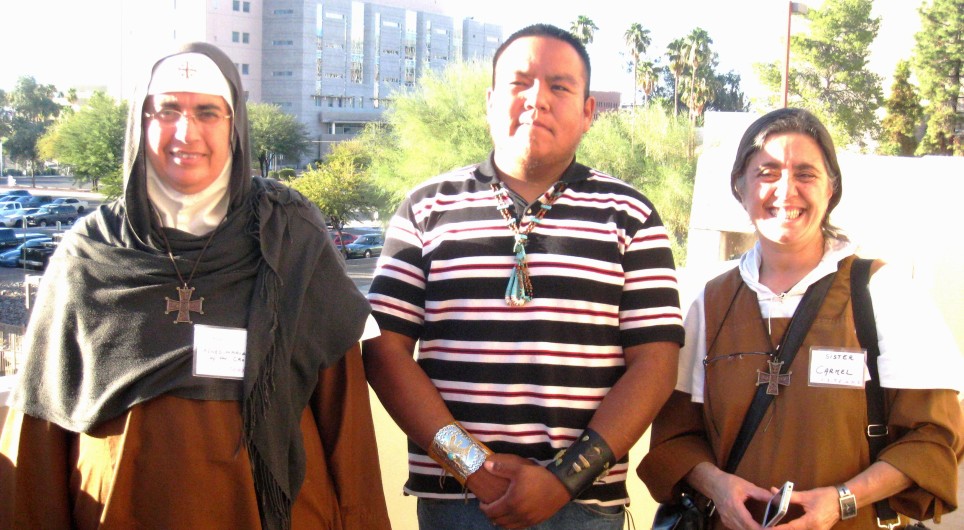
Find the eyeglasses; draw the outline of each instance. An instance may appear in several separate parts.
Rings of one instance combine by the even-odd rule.
[[[166,125],[172,125],[180,122],[182,118],[194,118],[197,123],[204,125],[213,125],[218,123],[222,120],[233,118],[231,114],[224,114],[217,110],[201,110],[194,113],[173,109],[162,109],[157,111],[145,113],[145,117],[152,119]]]

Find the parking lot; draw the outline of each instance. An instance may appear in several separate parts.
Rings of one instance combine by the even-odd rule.
[[[349,277],[353,280],[356,285],[362,292],[367,294],[371,281],[376,261],[376,258],[348,259],[347,264]],[[0,283],[5,284],[9,283],[22,282],[27,274],[42,274],[42,271],[28,270],[17,268],[0,267]]]

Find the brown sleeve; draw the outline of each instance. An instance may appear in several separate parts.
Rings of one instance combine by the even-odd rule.
[[[70,437],[75,435],[54,424],[25,415],[17,411],[9,410],[0,435],[0,528],[27,528],[48,529],[71,528],[68,461],[69,457]]]
[[[691,395],[675,390],[670,398],[658,414],[652,426],[650,449],[637,468],[637,474],[646,485],[656,502],[670,502],[673,498],[677,484],[700,462],[716,462],[705,433],[701,404],[691,402]]]
[[[915,485],[890,499],[891,507],[904,514],[921,520],[952,511],[958,507],[958,466],[964,453],[964,417],[956,391],[949,390],[902,390],[887,390],[890,401],[890,428],[895,432],[896,440],[881,451],[877,458],[894,466],[909,477]]]
[[[354,345],[336,365],[321,371],[318,387],[312,399],[312,407],[331,475],[336,488],[343,527],[347,530],[391,529],[382,485],[375,433],[369,399],[368,387],[361,358],[359,345]]]

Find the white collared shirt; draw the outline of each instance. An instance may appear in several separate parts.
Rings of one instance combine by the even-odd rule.
[[[882,387],[892,388],[928,389],[932,388],[949,389],[964,393],[964,361],[951,333],[934,303],[921,288],[895,268],[885,265],[871,276],[869,287],[873,302],[880,352],[878,366]],[[854,253],[855,245],[837,240],[829,240],[823,257],[816,267],[786,293],[777,295],[758,281],[761,260],[759,243],[740,258],[739,269],[742,280],[757,296],[763,318],[791,318],[809,286],[828,274],[837,270],[838,261]],[[704,372],[702,361],[706,356],[705,293],[702,289],[683,320],[686,332],[685,344],[680,352],[678,379],[676,389],[691,394],[694,402],[703,402]]]

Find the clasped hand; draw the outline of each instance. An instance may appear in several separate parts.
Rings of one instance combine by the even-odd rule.
[[[568,492],[559,480],[545,468],[529,460],[516,455],[506,454],[493,454],[488,457],[483,467],[467,478],[466,486],[480,501],[480,508],[493,524],[509,529],[520,529],[535,525],[551,517],[570,500]]]
[[[775,486],[768,490],[755,485],[733,474],[721,473],[710,485],[710,496],[714,501],[717,510],[725,527],[737,530],[760,530],[762,526],[759,521],[755,520],[746,507],[746,502],[751,499],[766,503],[779,490]],[[839,519],[838,495],[835,489],[823,487],[805,491],[794,491],[791,495],[790,503],[801,508],[804,512],[802,516],[775,526],[773,530],[818,530],[831,528]]]

